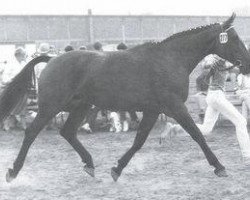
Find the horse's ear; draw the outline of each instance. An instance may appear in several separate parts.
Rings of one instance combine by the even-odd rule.
[[[232,26],[232,22],[233,23],[236,16],[237,15],[233,12],[231,16],[232,17],[230,17],[224,22],[223,22],[222,26],[224,30],[230,28],[228,27]]]

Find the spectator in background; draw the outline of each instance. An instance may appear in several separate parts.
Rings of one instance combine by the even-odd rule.
[[[11,81],[22,69],[26,64],[27,55],[25,49],[22,47],[17,47],[14,53],[15,58],[9,62],[7,64],[5,69],[4,70],[2,78],[2,83],[5,85]]]
[[[38,48],[36,54],[36,55],[41,56],[39,55],[44,55],[53,56],[49,53],[51,52],[51,48],[49,44],[47,43],[41,43]],[[43,69],[46,67],[47,63],[40,63],[35,66],[35,70],[36,82],[37,82]],[[37,86],[36,88],[38,89]]]
[[[2,80],[3,90],[6,84],[7,85],[23,68],[27,63],[26,61],[27,57],[27,53],[23,47],[17,47],[14,53],[15,58],[9,63],[7,64],[6,68],[3,73],[2,78]],[[27,103],[27,94],[18,104],[14,110],[12,112],[8,119],[7,118],[3,124],[3,129],[7,131],[11,128],[11,126],[17,127],[22,129],[26,129],[26,118],[25,120],[26,110],[25,110]]]
[[[94,50],[99,51],[103,51],[102,46],[103,45],[99,42],[95,42],[93,45]]]
[[[85,46],[81,46],[80,45],[79,50],[87,50],[87,47]]]
[[[65,52],[73,51],[74,49],[71,45],[67,45],[64,49]]]
[[[126,50],[128,48],[127,45],[122,42],[117,45],[117,50]]]

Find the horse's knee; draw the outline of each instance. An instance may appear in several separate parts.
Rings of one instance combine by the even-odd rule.
[[[61,129],[63,130],[60,130],[60,135],[68,141],[70,141],[75,138],[75,134],[72,133],[72,132],[65,129]]]
[[[39,133],[40,132],[34,132],[34,131],[29,129],[28,127],[25,131],[24,143],[28,146],[32,143],[33,143]]]

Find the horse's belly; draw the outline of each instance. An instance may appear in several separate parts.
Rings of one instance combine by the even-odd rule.
[[[121,90],[119,91],[104,90],[100,91],[99,89],[99,92],[96,92],[91,95],[90,99],[91,103],[101,108],[112,110],[142,110],[149,106],[149,105],[152,106],[154,101],[152,98],[150,98],[146,95],[130,92],[125,92]]]

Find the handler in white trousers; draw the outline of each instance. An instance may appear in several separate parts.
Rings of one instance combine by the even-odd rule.
[[[242,154],[243,158],[247,158],[250,159],[250,142],[249,135],[247,129],[247,121],[235,107],[226,99],[224,91],[226,79],[229,72],[239,73],[239,68],[230,66],[230,63],[215,55],[211,55],[210,59],[211,59],[210,67],[212,68],[211,76],[209,82],[209,87],[206,99],[208,105],[206,110],[203,124],[196,124],[204,135],[207,135],[211,133],[216,122],[220,114],[224,115],[227,118],[235,125],[236,129],[236,133],[239,144]],[[168,132],[171,133],[171,130]],[[174,130],[174,126],[172,129]]]
[[[236,128],[236,133],[243,157],[248,158],[250,158],[250,142],[248,133],[247,128],[247,121],[232,104],[227,100],[223,91],[219,90],[212,90],[208,92],[207,99],[207,104],[208,106],[205,113],[205,116],[203,124],[197,124],[197,125],[203,134],[206,135],[211,133],[220,113],[230,120],[235,126]]]
[[[210,80],[208,92],[206,100],[208,106],[206,110],[203,124],[196,124],[204,135],[211,133],[216,122],[220,114],[224,115],[227,118],[235,125],[236,129],[236,133],[239,144],[242,154],[243,158],[250,158],[250,142],[249,135],[247,129],[247,121],[233,105],[226,99],[224,91],[225,87],[225,82],[230,70],[232,72],[238,73],[239,71],[238,67],[231,68],[226,61],[214,55],[212,59],[211,67],[213,70]]]

